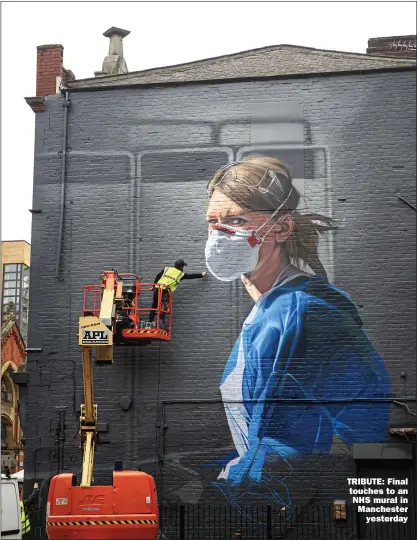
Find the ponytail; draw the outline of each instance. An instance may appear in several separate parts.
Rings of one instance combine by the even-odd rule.
[[[338,228],[334,219],[320,214],[313,213],[305,214],[301,214],[296,211],[292,213],[294,220],[294,228],[290,237],[286,242],[286,248],[289,258],[299,267],[301,262],[310,267],[314,273],[319,275],[327,282],[328,280],[326,271],[318,256],[318,249],[320,236],[327,232]]]

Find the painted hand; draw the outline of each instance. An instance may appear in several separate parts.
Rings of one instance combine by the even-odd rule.
[[[245,286],[246,289],[249,294],[255,302],[262,296],[262,294],[252,282],[244,275],[241,275],[241,280]]]

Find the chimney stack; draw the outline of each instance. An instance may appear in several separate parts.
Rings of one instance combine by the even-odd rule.
[[[37,61],[36,84],[36,97],[25,98],[27,102],[34,112],[43,112],[44,108],[44,100],[45,96],[57,94],[60,92],[60,86],[68,81],[74,80],[75,77],[71,70],[66,70],[63,66],[63,46],[58,43],[53,45],[43,45],[37,47]]]
[[[102,34],[110,39],[109,46],[109,50],[108,54],[104,59],[102,67],[102,71],[97,71],[94,73],[96,77],[101,76],[124,74],[129,72],[123,54],[123,38],[130,34],[130,31],[124,30],[116,27],[112,27]]]
[[[404,36],[392,36],[388,37],[372,38],[368,40],[368,47],[365,53],[376,56],[383,56],[401,58],[416,58],[416,35],[408,35]]]

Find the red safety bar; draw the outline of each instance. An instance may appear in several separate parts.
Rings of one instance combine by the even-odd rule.
[[[129,317],[134,323],[133,328],[125,329],[122,330],[122,336],[127,339],[146,338],[154,338],[164,340],[171,340],[172,318],[172,292],[166,287],[158,285],[158,301],[157,308],[147,307],[139,307],[139,295],[136,291],[134,306],[121,308],[129,312]],[[141,320],[147,322],[152,311],[156,312],[154,318],[157,327],[151,328],[141,328]],[[155,283],[141,283],[140,287],[142,292],[152,292],[155,287]],[[163,305],[162,301],[164,289],[168,294],[166,310]],[[164,328],[160,327],[161,314],[165,314]]]
[[[84,286],[83,307],[83,312],[84,314],[88,312],[93,314],[94,316],[99,317],[100,311],[102,290],[101,285],[94,284]]]
[[[139,301],[141,292],[152,292],[155,287],[155,283],[141,283],[139,276],[131,273],[122,273],[118,274],[112,271],[105,271],[101,276],[101,284],[84,285],[83,310],[84,314],[90,313],[99,318],[102,294],[105,287],[114,287],[116,292],[118,283],[125,278],[129,278],[135,281],[135,291],[134,300],[128,305],[119,304],[116,297],[116,312],[125,313],[133,323],[133,327],[122,329],[121,334],[125,340],[133,341],[137,339],[154,339],[171,340],[172,318],[172,292],[166,287],[158,285],[158,301],[157,308],[147,307],[140,307]],[[156,323],[156,327],[141,327],[141,321],[147,322],[152,311],[156,312],[154,318]],[[166,289],[167,293],[167,301],[165,307],[162,302],[163,294]],[[165,315],[164,328],[160,326],[161,315]]]

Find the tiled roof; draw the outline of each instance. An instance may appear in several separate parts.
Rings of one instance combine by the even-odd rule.
[[[84,88],[173,83],[271,77],[278,76],[290,76],[307,74],[338,73],[357,71],[383,70],[395,68],[408,68],[416,66],[416,60],[412,58],[405,59],[317,49],[290,45],[276,45],[198,61],[118,75],[98,77],[68,82],[68,88]]]

